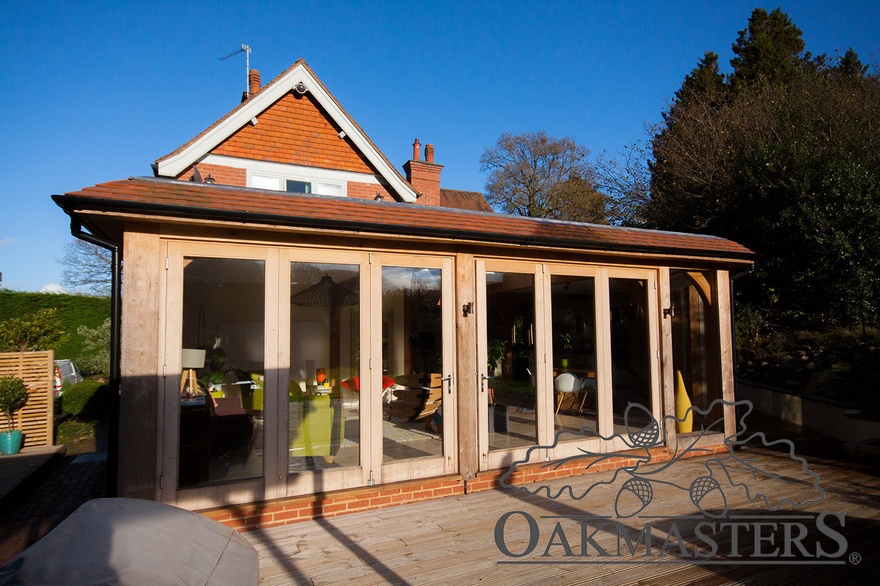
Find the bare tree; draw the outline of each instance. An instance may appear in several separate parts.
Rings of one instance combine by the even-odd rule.
[[[639,141],[631,146],[625,147],[619,152],[617,159],[603,152],[595,161],[596,187],[606,197],[606,218],[609,223],[624,226],[643,226],[645,222],[643,211],[650,200],[650,148]]]
[[[516,135],[503,133],[493,148],[485,150],[481,158],[481,171],[489,171],[486,197],[490,204],[503,212],[524,216],[594,222],[605,222],[605,199],[595,188],[594,170],[588,160],[589,151],[571,138],[555,139],[541,131]]]
[[[65,266],[62,272],[62,283],[71,289],[88,292],[92,294],[105,296],[109,294],[111,283],[111,267],[112,255],[110,251],[79,239],[76,239],[65,245],[65,255],[58,261]]]

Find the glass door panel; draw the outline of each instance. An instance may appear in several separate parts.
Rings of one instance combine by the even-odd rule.
[[[265,338],[265,261],[259,260],[217,258],[183,257],[183,276],[182,336],[178,456],[178,488],[187,488],[226,482],[261,478],[263,474],[264,368]]]
[[[485,271],[485,340],[489,371],[486,383],[488,391],[488,451],[497,451],[534,445],[538,442],[536,341],[535,322],[535,275],[528,273]]]
[[[649,326],[649,312],[648,279],[609,278],[611,363],[612,371],[612,402],[614,433],[624,435],[628,432],[624,420],[624,414],[629,403],[639,404],[650,413],[654,413],[652,368],[655,363],[651,356],[651,336]],[[635,431],[650,423],[650,416],[643,409],[631,409],[628,423],[630,430]]]
[[[447,385],[442,380],[449,369],[444,366],[444,337],[452,334],[444,331],[444,314],[442,272],[441,268],[382,266],[382,390],[383,406],[382,445],[383,463],[419,458],[442,457],[444,453],[444,408],[443,402]]]
[[[553,275],[551,279],[552,346],[554,391],[555,433],[562,431],[570,432],[557,437],[562,441],[578,440],[584,437],[578,432],[586,426],[598,433],[597,376],[595,286],[595,279],[591,276]],[[595,433],[589,433],[587,437],[595,437]]]
[[[361,418],[360,343],[360,267],[354,264],[290,262],[290,350],[288,396],[289,419],[288,440],[288,473],[295,474],[310,471],[360,466]]]
[[[671,299],[674,310],[672,322],[673,368],[676,382],[680,374],[690,404],[707,411],[713,401],[722,398],[721,390],[720,355],[717,308],[712,283],[714,279],[714,274],[694,271],[670,270]],[[694,431],[698,431],[719,421],[722,416],[722,405],[717,405],[706,417],[694,411]]]

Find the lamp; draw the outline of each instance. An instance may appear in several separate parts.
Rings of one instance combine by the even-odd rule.
[[[206,350],[200,349],[188,349],[184,348],[181,352],[181,364],[182,372],[180,388],[180,392],[181,396],[193,396],[198,394],[198,389],[196,375],[196,370],[204,367]]]

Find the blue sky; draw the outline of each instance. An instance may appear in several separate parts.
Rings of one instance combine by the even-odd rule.
[[[470,2],[309,2],[124,2],[31,2],[0,0],[0,269],[3,287],[32,292],[59,285],[64,244],[71,241],[67,217],[49,197],[105,181],[151,174],[150,164],[192,138],[237,104],[245,87],[245,59],[242,53],[223,62],[217,59],[246,43],[252,48],[251,63],[266,83],[302,57],[390,160],[399,167],[411,156],[413,139],[434,144],[444,187],[482,191],[487,176],[479,170],[479,157],[504,132],[546,131],[553,137],[571,136],[596,154],[616,151],[646,137],[646,125],[655,123],[682,80],[707,50],[717,51],[725,68],[732,56],[731,46],[755,7],[782,8],[802,30],[808,51],[832,55],[853,46],[865,63],[880,61],[880,22],[875,1],[855,2],[639,2]]]

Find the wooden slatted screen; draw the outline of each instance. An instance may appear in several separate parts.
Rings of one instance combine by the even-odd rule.
[[[23,431],[23,442],[22,447],[49,446],[54,444],[53,433],[54,402],[53,397],[54,371],[53,350],[44,352],[0,353],[0,376],[14,376],[22,379],[30,391],[27,405],[14,416],[14,428]],[[8,419],[5,414],[0,413],[0,431],[8,428]]]

